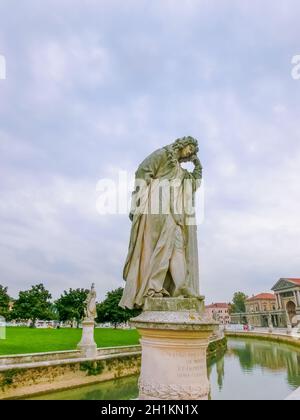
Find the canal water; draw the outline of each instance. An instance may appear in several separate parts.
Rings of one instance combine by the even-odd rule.
[[[293,392],[296,388],[300,387],[300,351],[292,346],[266,341],[251,339],[235,339],[228,340],[228,349],[225,355],[210,361],[208,369],[211,385],[211,400],[283,400]],[[137,377],[128,377],[95,385],[82,387],[71,390],[44,395],[34,399],[53,400],[125,400],[134,399],[138,397]]]

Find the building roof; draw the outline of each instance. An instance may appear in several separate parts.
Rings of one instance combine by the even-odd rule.
[[[295,287],[300,286],[300,278],[282,278],[273,286],[272,290],[277,291],[285,290],[286,289],[290,289]]]
[[[205,307],[207,308],[205,309],[229,309],[229,304],[225,303],[214,303]]]
[[[284,280],[286,280],[293,283],[297,285],[300,285],[300,279],[298,278],[299,279],[293,278],[287,278]]]
[[[276,300],[275,295],[270,293],[262,293],[247,299],[247,302],[251,301],[262,300]]]

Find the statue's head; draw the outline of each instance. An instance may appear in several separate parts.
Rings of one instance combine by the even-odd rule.
[[[181,161],[189,161],[191,157],[198,153],[199,150],[198,145],[198,141],[194,138],[190,136],[180,138],[175,141],[172,146],[173,146],[173,150],[177,152],[178,160]]]

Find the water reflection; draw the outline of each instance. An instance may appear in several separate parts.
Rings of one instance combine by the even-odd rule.
[[[238,357],[242,368],[245,372],[249,372],[253,371],[253,368],[258,367],[269,370],[273,372],[287,372],[287,380],[290,385],[294,387],[300,386],[300,352],[295,351],[293,347],[278,344],[276,345],[270,342],[254,341],[247,340],[241,343],[233,341],[230,344],[228,354],[227,352],[228,357]]]
[[[224,356],[220,356],[220,357],[212,359],[209,365],[208,366],[208,376],[211,377],[213,367],[217,368],[216,369],[216,374],[217,372],[216,379],[217,379],[216,386],[218,386],[219,391],[221,391],[223,387],[224,380],[225,374],[225,358]]]
[[[35,400],[99,400],[129,400],[136,399],[138,395],[138,377],[132,376],[116,380],[109,381],[94,385],[89,385],[69,390],[49,394],[33,398]]]
[[[300,386],[300,351],[291,346],[264,341],[249,339],[237,340],[239,339],[233,339],[228,341],[228,350],[225,356],[218,359],[212,360],[208,369],[212,387],[212,399],[283,399],[289,395],[293,390]]]

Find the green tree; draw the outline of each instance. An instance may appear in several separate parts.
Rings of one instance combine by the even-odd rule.
[[[246,308],[245,303],[248,297],[247,296],[247,295],[242,292],[237,292],[235,294],[234,293],[233,302],[231,306],[231,313],[244,313],[246,312]]]
[[[123,292],[123,288],[119,288],[115,290],[107,293],[105,300],[97,305],[97,322],[103,323],[108,322],[112,323],[116,329],[117,325],[127,321],[131,318],[136,316],[140,314],[142,310],[136,309],[131,310],[127,309],[124,309],[118,306],[122,296]]]
[[[55,306],[57,311],[59,320],[64,322],[68,321],[72,321],[75,319],[77,323],[77,328],[84,315],[85,301],[90,290],[82,289],[71,289],[68,291],[64,291],[60,298],[55,302]]]
[[[8,288],[1,285],[0,286],[0,316],[5,317],[3,318],[8,319],[9,317],[9,306],[10,298],[7,292]]]
[[[15,302],[12,312],[12,318],[19,320],[31,320],[31,327],[35,327],[36,321],[39,320],[50,320],[54,318],[53,311],[52,313],[51,295],[48,290],[46,290],[43,284],[39,284],[34,286],[29,290],[20,292],[19,297]]]

